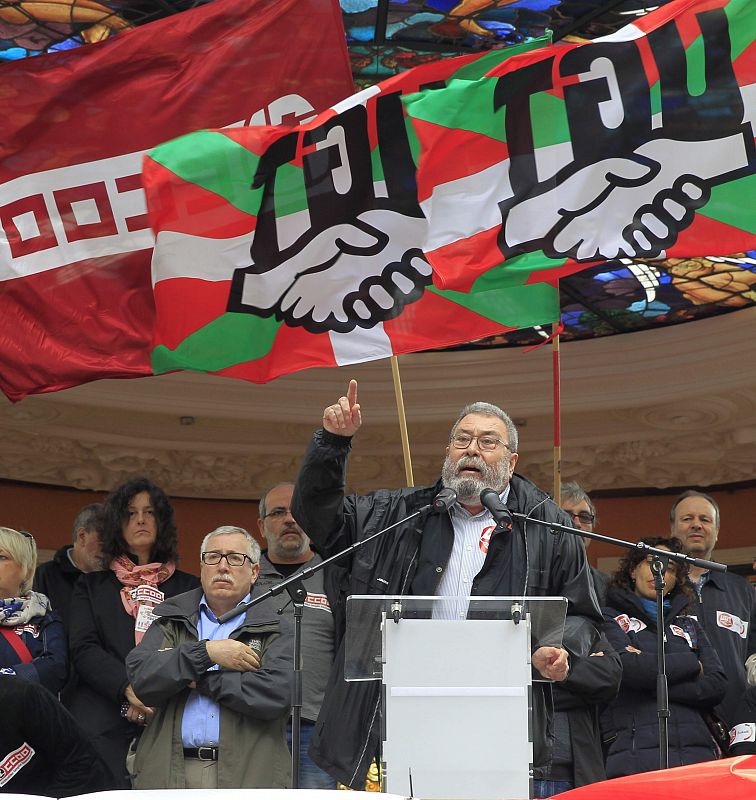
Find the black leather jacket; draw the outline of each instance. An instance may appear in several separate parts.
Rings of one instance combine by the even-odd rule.
[[[314,434],[298,476],[292,502],[294,516],[326,558],[398,521],[431,502],[442,486],[377,491],[365,496],[344,496],[345,472],[352,439],[331,434],[321,429]],[[522,522],[516,519],[513,533],[493,536],[483,567],[473,582],[471,594],[485,596],[531,595],[568,597],[568,615],[582,615],[598,623],[601,619],[583,543],[568,534],[551,534],[545,527],[529,523],[526,536]],[[434,595],[451,553],[454,534],[449,514],[423,517],[374,540],[352,554],[347,565],[349,578],[343,600],[349,595],[384,594]],[[339,650],[316,726],[310,753],[316,764],[343,783],[358,789],[363,788],[366,772],[380,745],[379,705],[380,689],[378,682],[344,682],[343,642]],[[507,506],[513,511],[531,513],[535,518],[569,525],[569,517],[532,483],[517,475],[512,478]],[[546,734],[536,737],[535,764],[543,765],[549,760],[551,691],[549,685],[539,683],[536,693],[536,728]],[[567,649],[585,647],[585,643],[564,642]]]

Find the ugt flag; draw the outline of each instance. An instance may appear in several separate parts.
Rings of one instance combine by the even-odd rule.
[[[477,82],[461,81],[407,98],[406,104],[420,147],[418,181],[420,205],[429,223],[424,251],[443,285],[462,288],[505,258],[505,269],[516,271],[570,259],[584,262],[622,257],[658,258],[729,254],[756,248],[756,149],[753,142],[756,117],[756,2],[745,0],[682,0],[668,4],[608,37],[582,45],[558,46],[518,56],[502,63]]]
[[[447,79],[474,80],[511,53],[498,52],[423,65],[344,101],[296,130],[270,127],[198,132],[160,146],[145,159],[144,178],[151,223],[156,233],[153,270],[157,320],[152,362],[155,373],[178,369],[202,370],[260,382],[306,367],[355,363],[401,353],[465,342],[511,329],[553,321],[560,314],[556,286],[491,270],[462,292],[435,288],[432,271],[422,251],[428,223],[418,203],[414,158],[417,142],[408,128],[400,97],[427,87],[443,86]]]
[[[149,267],[154,239],[148,223],[140,173],[144,152],[162,141],[202,128],[256,124],[296,124],[351,93],[353,87],[338,3],[334,0],[221,0],[178,14],[85,48],[0,65],[0,92],[3,118],[0,154],[0,388],[14,401],[30,393],[52,391],[99,378],[151,375],[150,348],[155,314]]]

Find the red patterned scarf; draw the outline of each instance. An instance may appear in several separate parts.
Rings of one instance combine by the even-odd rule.
[[[158,562],[141,565],[136,565],[124,554],[111,561],[110,568],[122,585],[120,592],[121,598],[125,611],[135,619],[135,641],[138,645],[153,617],[150,611],[163,600],[163,593],[157,588],[175,572],[176,566],[174,562],[162,563]]]

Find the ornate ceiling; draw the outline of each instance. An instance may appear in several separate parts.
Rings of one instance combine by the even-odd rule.
[[[0,399],[0,474],[1,478],[98,490],[109,489],[131,474],[146,472],[174,496],[255,499],[271,483],[293,477],[311,431],[318,425],[323,407],[337,398],[352,375],[359,380],[364,424],[356,439],[349,475],[350,489],[361,491],[406,483],[390,366],[385,360],[355,368],[311,370],[281,378],[264,386],[187,373],[123,381],[102,381],[49,395],[30,397],[15,405]],[[754,452],[756,441],[756,308],[752,307],[717,317],[634,333],[562,344],[562,478],[578,480],[589,490],[724,484],[756,479]],[[399,359],[416,484],[437,478],[450,422],[464,403],[483,398],[504,406],[521,426],[520,471],[549,488],[552,478],[552,428],[551,351],[550,345],[528,352],[513,347],[414,354]]]

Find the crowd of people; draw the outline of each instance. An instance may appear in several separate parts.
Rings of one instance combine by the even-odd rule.
[[[596,523],[596,505],[578,484],[565,483],[558,503],[516,471],[519,433],[509,416],[495,405],[478,401],[464,408],[452,425],[438,482],[433,486],[376,491],[363,496],[345,495],[347,458],[362,421],[356,382],[325,411],[294,483],[278,483],[260,499],[258,527],[265,551],[245,528],[223,523],[204,537],[196,567],[200,577],[178,569],[178,537],[173,508],[164,491],[146,478],[134,478],[115,489],[103,503],[83,507],[73,524],[73,540],[38,568],[35,538],[26,531],[0,527],[0,702],[4,711],[0,747],[0,786],[7,791],[64,796],[109,788],[284,788],[291,785],[292,701],[295,680],[293,606],[286,594],[268,596],[267,589],[305,570],[302,612],[299,788],[362,787],[381,745],[381,689],[377,682],[344,680],[345,598],[354,594],[441,596],[461,599],[447,606],[453,619],[473,596],[562,596],[568,600],[562,645],[534,643],[531,660],[539,680],[532,685],[534,797],[545,797],[600,780],[659,768],[660,753],[657,699],[657,586],[663,572],[663,618],[669,710],[668,763],[672,767],[756,751],[756,590],[746,579],[631,549],[611,576],[590,567],[586,553],[591,538],[549,528],[548,522],[591,533]],[[670,511],[669,534],[642,540],[657,550],[711,560],[720,528],[719,507],[710,496],[692,489],[677,497]],[[443,488],[453,490],[457,498],[444,513],[426,514],[386,536],[375,537],[355,555],[308,575],[319,562],[432,504]],[[493,489],[513,516],[507,528],[480,499],[483,489]]]

